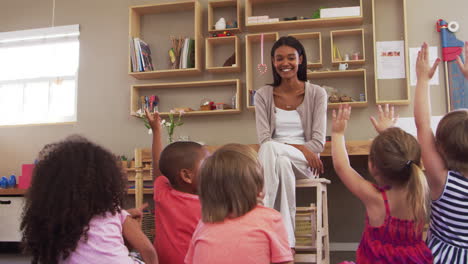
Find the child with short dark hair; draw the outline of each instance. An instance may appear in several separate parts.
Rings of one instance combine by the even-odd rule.
[[[40,153],[33,172],[32,183],[27,193],[21,226],[26,251],[32,255],[32,263],[62,264],[103,263],[128,264],[142,263],[129,256],[129,252],[124,243],[124,239],[142,255],[144,261],[148,264],[158,264],[157,255],[149,240],[143,233],[138,223],[130,217],[128,213],[121,208],[126,191],[127,180],[115,156],[106,150],[82,137],[75,136],[58,143],[46,145]]]
[[[184,258],[187,252],[192,235],[201,217],[201,210],[199,198],[197,194],[197,184],[198,172],[201,164],[208,154],[205,148],[201,145],[195,142],[175,142],[169,145],[161,152],[162,147],[161,138],[161,129],[159,113],[150,113],[146,110],[146,115],[153,132],[152,156],[153,158],[153,173],[156,178],[154,185],[155,219],[155,225],[156,233],[154,245],[158,254],[160,263],[180,264],[184,264]]]
[[[263,187],[263,175],[261,167],[258,161],[256,152],[248,146],[237,144],[228,144],[219,149],[205,161],[200,171],[199,184],[200,199],[202,206],[202,218],[194,234],[185,260],[185,264],[216,264],[220,263],[227,264],[251,264],[292,263],[293,257],[288,241],[286,230],[280,213],[272,209],[257,205],[257,199],[261,194]]]
[[[431,210],[431,222],[427,242],[433,253],[435,263],[468,263],[468,257],[468,144],[468,109],[459,109],[448,113],[440,120],[434,137],[431,126],[431,110],[429,82],[440,62],[439,58],[431,67],[429,63],[428,46],[424,43],[418,55],[416,66],[417,80],[415,99],[414,112],[418,138],[422,149],[422,159],[424,163],[426,176],[429,184],[432,201]],[[467,53],[468,48],[464,47]]]
[[[391,264],[395,263],[410,264],[425,264],[432,263],[432,256],[431,252],[422,239],[423,228],[427,218],[428,210],[428,188],[426,180],[421,169],[421,150],[417,141],[414,137],[397,127],[392,127],[396,121],[394,110],[387,105],[383,111],[379,105],[379,119],[372,118],[372,122],[379,135],[373,140],[370,151],[368,165],[370,174],[377,181],[377,186],[366,180],[351,167],[345,145],[344,135],[352,108],[346,105],[339,108],[338,113],[334,110],[332,117],[332,156],[334,168],[337,174],[348,189],[361,200],[366,209],[366,217],[365,226],[356,256],[357,264]]]

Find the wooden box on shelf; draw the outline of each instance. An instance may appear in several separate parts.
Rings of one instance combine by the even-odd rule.
[[[360,65],[365,64],[365,57],[364,34],[364,28],[359,28],[358,29],[336,30],[330,32],[331,46],[331,52],[332,64],[336,65],[340,63],[346,63],[350,65]],[[338,49],[342,57],[342,61],[334,55],[334,49],[335,45]],[[349,55],[347,59],[345,59],[345,55]]]
[[[208,2],[208,33],[214,33],[219,32],[228,31],[236,33],[241,31],[240,23],[241,21],[241,13],[240,0],[212,0]],[[235,20],[237,23],[237,27],[228,28],[220,30],[216,30],[214,26],[217,20],[222,17],[228,20],[226,22]],[[228,11],[225,9],[232,9],[232,12],[225,13]]]
[[[249,32],[270,31],[281,30],[300,29],[318,27],[328,27],[341,26],[358,25],[362,24],[363,20],[362,0],[357,0],[360,8],[360,15],[356,16],[333,17],[327,18],[316,18],[314,19],[310,18],[314,8],[317,10],[324,5],[332,7],[340,7],[342,6],[333,5],[333,1],[328,0],[323,2],[311,1],[278,0],[277,0],[245,0],[245,26]],[[302,8],[303,16],[307,17],[310,19],[291,20],[285,21],[258,23],[249,23],[249,17],[256,16],[271,15],[260,10],[269,11],[275,7],[275,5],[283,5],[277,9],[279,9],[284,13],[285,10],[294,10],[288,7],[295,2],[302,3],[310,4]],[[297,16],[296,12],[284,15]],[[335,1],[338,3],[342,3],[342,1]]]
[[[374,61],[375,83],[375,88],[376,104],[383,104],[406,105],[410,104],[410,82],[409,61],[407,29],[407,7],[406,0],[384,1],[386,2],[372,0],[373,22]],[[377,43],[383,41],[403,41],[403,54],[405,78],[395,79],[380,79],[378,75],[379,71],[378,66],[378,54]]]
[[[343,78],[352,79],[358,79],[359,83],[359,91],[353,87],[336,87],[341,89],[346,88],[346,94],[355,100],[355,101],[350,102],[328,103],[328,108],[336,108],[343,104],[348,104],[353,107],[366,107],[368,103],[367,98],[366,69],[354,69],[356,70],[330,71],[322,71],[310,72],[306,75],[310,81],[315,84],[321,85],[320,80],[324,79],[336,81]],[[346,85],[353,85],[353,83],[347,80]],[[356,100],[361,100],[362,95],[364,96],[363,101],[356,101]]]
[[[322,40],[320,32],[312,32],[310,33],[299,33],[289,34],[289,36],[292,36],[301,41],[304,47],[308,60],[307,64],[307,68],[320,68],[323,66],[322,59]]]
[[[227,36],[225,37],[214,37],[206,38],[206,70],[209,72],[218,73],[241,72],[240,53],[240,41],[238,36]],[[232,51],[227,52],[223,52],[223,54],[234,54],[235,59],[233,64],[231,67],[230,65],[224,66],[222,64],[224,60],[230,58],[224,58],[215,53],[216,47],[224,48],[226,46],[232,46],[226,48],[233,48]]]
[[[201,74],[202,70],[202,63],[201,58],[203,41],[202,43],[202,10],[198,0],[186,0],[184,1],[175,1],[166,3],[136,6],[130,7],[129,24],[130,22],[129,35],[130,39],[142,37],[141,26],[142,18],[146,15],[161,15],[169,13],[175,13],[174,16],[178,20],[177,13],[180,12],[189,12],[193,11],[193,15],[194,21],[192,22],[193,28],[192,36],[195,42],[194,54],[195,60],[195,67],[191,68],[173,69],[158,69],[161,67],[157,60],[153,59],[156,63],[155,68],[157,69],[152,71],[136,72],[132,72],[131,55],[131,48],[129,48],[129,75],[139,79],[150,79],[178,76],[188,76]],[[157,50],[164,53],[165,57],[167,53],[165,49],[161,49],[161,45],[158,45]],[[170,37],[168,34],[167,39],[159,39],[159,43],[165,41],[170,42]],[[168,59],[163,61],[169,61],[169,54]]]
[[[260,87],[254,87],[254,81],[253,79],[255,75],[257,70],[257,66],[260,62],[260,60],[254,62],[254,56],[253,45],[255,43],[260,43],[262,35],[263,35],[264,42],[274,42],[278,40],[279,36],[278,32],[271,32],[269,33],[249,34],[245,35],[246,52],[245,56],[246,66],[246,105],[248,110],[254,110],[255,108],[252,101],[250,97],[250,91],[255,90]],[[264,52],[264,64],[268,65],[269,69],[271,66],[270,50],[265,48]],[[264,74],[272,74],[268,72]],[[273,70],[272,68],[268,70]]]
[[[185,112],[184,116],[201,115],[211,115],[234,114],[241,112],[240,103],[241,105],[240,96],[240,79],[231,79],[229,80],[221,80],[203,81],[181,82],[160,83],[148,84],[144,84],[134,85],[131,87],[130,110],[131,115],[135,116],[139,108],[139,99],[142,92],[146,90],[168,89],[189,88],[189,89],[196,88],[205,88],[210,87],[214,88],[222,86],[235,86],[235,108],[233,109],[218,110],[202,111],[198,110]],[[169,115],[169,112],[165,111],[160,112],[160,116],[164,117]],[[165,98],[159,98],[163,100]]]

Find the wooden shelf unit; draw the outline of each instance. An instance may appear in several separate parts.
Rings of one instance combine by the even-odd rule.
[[[211,33],[215,33],[219,32],[228,31],[236,33],[241,32],[241,11],[240,0],[212,0],[208,2],[208,32]],[[236,18],[238,26],[235,28],[227,28],[223,30],[216,30],[215,31],[214,26],[216,22],[215,9],[220,8],[227,8],[231,7],[235,8]]]
[[[256,4],[260,4],[269,3],[273,4],[276,3],[286,2],[290,3],[293,0],[245,0],[245,22],[246,28],[249,32],[270,31],[275,31],[295,29],[301,29],[319,27],[331,27],[340,26],[361,25],[363,22],[363,15],[362,0],[359,0],[360,12],[360,16],[339,17],[335,18],[328,18],[308,19],[300,20],[284,21],[268,23],[260,23],[248,24],[248,17],[253,16],[253,9]]]
[[[241,50],[240,45],[240,41],[238,36],[228,36],[226,37],[214,37],[206,38],[206,71],[214,73],[222,73],[241,72],[241,66],[240,56]],[[218,45],[234,45],[235,61],[235,66],[216,66],[214,62],[216,56],[214,53],[214,47]]]
[[[236,94],[236,109],[221,110],[199,111],[195,111],[185,112],[184,116],[201,115],[209,115],[232,114],[236,114],[241,112],[240,103],[241,105],[241,96],[240,79],[231,79],[229,80],[221,80],[203,81],[181,82],[160,83],[148,84],[144,84],[134,85],[131,87],[130,110],[130,114],[137,117],[136,113],[139,109],[139,105],[140,91],[143,90],[170,89],[185,88],[215,87],[218,86],[235,86]],[[160,116],[164,117],[165,116],[169,115],[169,112],[160,112]]]
[[[409,60],[407,20],[407,1],[403,0],[389,1],[384,4],[380,1],[372,0],[372,17],[374,52],[375,93],[376,99],[376,104],[410,105],[410,81]],[[391,40],[399,40],[404,41],[405,69],[406,78],[402,79],[378,79],[377,42],[380,41],[389,41]],[[399,94],[399,98],[386,98],[385,90],[391,90],[392,97],[396,94]],[[376,21],[380,19],[384,22],[379,25]],[[390,18],[393,23],[387,22]],[[400,20],[395,21],[396,17]],[[379,13],[379,17],[377,17],[377,13]]]
[[[366,60],[365,59],[365,55],[364,32],[364,28],[356,28],[358,29],[336,30],[330,32],[331,46],[331,56],[333,65],[337,65],[341,63],[346,63],[349,65],[360,65],[365,64]],[[339,38],[346,38],[348,41],[345,42],[349,45],[349,39],[349,38],[356,37],[360,39],[358,45],[360,50],[355,50],[351,51],[347,50],[344,53],[343,50],[344,49],[337,46],[343,58],[346,52],[350,57],[348,61],[343,61],[337,60],[333,55],[333,48]],[[361,58],[357,60],[352,59],[352,52],[359,52]]]
[[[321,33],[319,32],[312,32],[310,33],[298,33],[290,34],[287,36],[292,36],[301,41],[303,45],[306,52],[307,58],[308,56],[307,68],[320,68],[323,66],[322,57],[322,40]],[[310,57],[311,55],[310,49],[307,44],[304,43],[308,40],[317,41],[318,51],[318,57],[319,57],[318,61],[314,60],[312,61]]]
[[[132,67],[130,58],[131,50],[129,45],[128,65],[129,75],[137,79],[152,79],[178,76],[192,76],[201,74],[202,70],[202,62],[201,58],[203,41],[202,43],[202,10],[198,0],[187,0],[183,1],[177,1],[168,3],[134,6],[130,7],[129,24],[129,35],[131,38],[140,37],[141,33],[141,20],[143,15],[152,15],[166,13],[174,13],[188,11],[194,11],[194,33],[193,37],[195,41],[195,68],[179,69],[166,69],[142,72],[132,72]],[[168,36],[167,40],[163,41],[170,41]]]
[[[263,34],[264,42],[271,41],[269,42],[274,42],[280,38],[278,32],[270,32],[271,33],[246,34],[245,37],[246,52],[245,56],[246,68],[246,105],[247,109],[252,110],[256,109],[251,104],[249,90],[255,90],[260,87],[253,87],[253,81],[254,73],[257,69],[257,64],[261,62],[254,63],[253,56],[252,43],[259,43],[261,40],[261,35]],[[271,66],[270,51],[266,49],[264,51],[264,62],[269,69]],[[268,72],[264,74],[269,74]]]
[[[311,83],[317,83],[313,80],[322,79],[345,78],[362,78],[363,81],[365,101],[342,102],[338,103],[328,103],[328,108],[330,109],[337,108],[341,105],[347,104],[353,107],[366,107],[368,104],[367,81],[366,74],[366,69],[356,69],[354,70],[347,70],[341,71],[337,70],[335,71],[323,71],[309,72],[307,75],[308,79],[312,79]]]

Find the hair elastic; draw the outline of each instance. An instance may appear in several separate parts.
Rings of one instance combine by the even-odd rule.
[[[412,167],[411,166],[414,162],[412,160],[408,160],[406,163],[405,167],[408,168]]]

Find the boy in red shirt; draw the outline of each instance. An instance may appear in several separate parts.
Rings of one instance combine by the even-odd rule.
[[[203,161],[208,155],[208,151],[201,145],[195,142],[175,142],[169,145],[162,151],[160,118],[158,112],[151,114],[146,111],[146,115],[153,132],[153,142],[152,146],[153,168],[155,178],[154,189],[155,215],[155,224],[156,234],[154,244],[161,264],[183,264],[193,233],[201,217],[201,208],[197,192],[197,178],[199,169]]]

